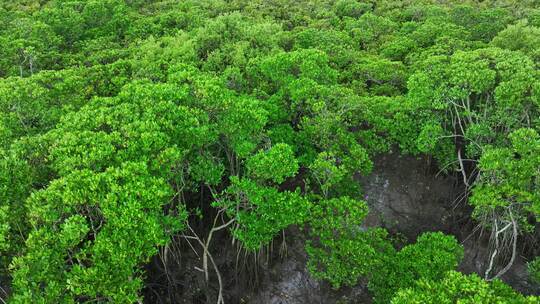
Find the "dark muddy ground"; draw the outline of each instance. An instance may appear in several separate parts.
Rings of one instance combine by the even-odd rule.
[[[485,272],[489,255],[488,244],[488,233],[476,228],[476,224],[471,219],[470,214],[471,210],[463,199],[464,189],[460,184],[461,180],[439,174],[433,166],[429,165],[429,161],[423,158],[416,158],[408,156],[386,155],[378,158],[375,163],[375,170],[370,176],[360,179],[372,213],[367,224],[378,226],[382,226],[394,233],[401,233],[410,241],[414,241],[419,234],[426,231],[442,231],[446,233],[455,235],[465,248],[464,257],[459,270],[465,273],[475,272],[481,275]],[[512,267],[501,279],[519,291],[527,294],[540,292],[539,286],[533,286],[527,279],[527,271],[526,264],[523,258],[518,256]]]
[[[470,219],[470,211],[466,204],[459,199],[463,192],[458,180],[438,173],[427,159],[407,156],[385,155],[376,159],[373,174],[359,179],[365,194],[364,198],[370,206],[370,213],[365,222],[365,226],[381,226],[411,242],[420,234],[427,231],[441,231],[455,235],[465,247],[465,256],[458,270],[468,273],[476,272],[482,274],[485,270],[489,253],[486,233],[482,236],[478,231],[474,233],[475,224]],[[223,277],[226,303],[280,304],[349,303],[371,303],[365,284],[360,283],[355,288],[345,288],[338,291],[332,290],[328,284],[319,282],[311,278],[305,266],[306,256],[303,249],[304,240],[301,231],[293,227],[285,233],[286,247],[283,247],[283,239],[276,240],[272,246],[261,253],[258,257],[248,256],[237,259],[236,250],[225,235],[217,239],[219,251],[214,253],[218,260]],[[148,289],[146,299],[148,303],[157,303],[165,298],[169,299],[162,303],[214,303],[218,285],[212,282],[208,287],[204,282],[204,276],[199,270],[202,261],[188,248],[178,249],[185,254],[179,258],[180,264],[168,266],[178,270],[170,272],[173,278],[163,279],[163,267],[150,267],[149,278],[156,284],[151,293]],[[519,291],[526,293],[540,293],[540,289],[527,281],[526,265],[522,257],[518,257],[515,263],[502,279]],[[165,290],[158,284],[169,285],[166,280],[173,281],[180,287]],[[236,260],[249,261],[238,266]],[[216,282],[216,278],[213,274],[209,281]],[[160,275],[162,280],[156,280],[155,275]]]

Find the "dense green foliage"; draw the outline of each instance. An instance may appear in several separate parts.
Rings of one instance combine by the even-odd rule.
[[[20,0],[0,2],[0,279],[10,290],[9,303],[133,303],[142,301],[145,275],[144,265],[161,250],[183,237],[200,240],[206,277],[213,233],[223,230],[249,253],[258,252],[293,224],[306,234],[307,265],[313,276],[338,288],[367,279],[376,303],[535,303],[538,298],[521,296],[498,280],[488,283],[475,275],[465,276],[454,271],[464,254],[455,238],[438,232],[426,233],[400,250],[384,228],[362,226],[369,211],[355,176],[369,174],[373,168],[372,156],[393,151],[411,155],[428,154],[444,173],[457,175],[467,189],[474,219],[491,233],[495,250],[485,279],[497,278],[515,260],[518,238],[538,236],[540,213],[540,13],[539,1],[395,0],[229,0]],[[526,252],[532,281],[540,281],[538,242]]]
[[[385,256],[385,261],[380,268],[373,272],[373,276],[370,281],[369,286],[373,291],[375,298],[375,303],[389,303],[395,293],[400,290],[413,286],[416,281],[420,279],[437,281],[443,278],[445,272],[455,269],[462,258],[463,254],[463,249],[453,237],[444,235],[440,233],[425,233],[418,238],[416,243],[406,246],[398,252],[394,254]]]
[[[367,205],[361,201],[356,201],[347,197],[326,200],[313,207],[310,216],[314,220],[311,224],[312,234],[318,238],[316,242],[308,242],[306,249],[309,256],[308,267],[316,278],[329,280],[336,289],[343,284],[354,286],[361,276],[366,276],[373,272],[384,263],[383,258],[393,250],[386,240],[387,233],[379,228],[371,228],[366,231],[360,231],[360,225],[367,213]]]
[[[479,277],[475,274],[468,275],[464,275],[458,272],[450,271],[445,274],[442,280],[436,281],[422,279],[418,281],[414,287],[408,289],[400,290],[390,303],[395,304],[412,304],[421,303],[432,304],[439,303],[443,304],[450,303],[479,304],[498,303],[538,303],[539,297],[530,297],[526,298],[516,292],[498,280],[489,283]]]

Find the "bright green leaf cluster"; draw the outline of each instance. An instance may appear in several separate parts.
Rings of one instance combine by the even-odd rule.
[[[246,165],[249,174],[257,178],[265,180],[271,180],[277,183],[281,183],[288,177],[292,177],[298,172],[299,166],[292,149],[289,145],[282,143],[278,143],[266,151],[261,151],[249,158]]]
[[[433,304],[438,303],[445,304],[456,303],[473,304],[504,303],[527,304],[538,303],[539,298],[533,296],[525,297],[516,292],[509,287],[498,280],[490,283],[486,282],[475,274],[465,275],[455,271],[451,271],[446,273],[441,281],[420,280],[414,287],[402,290],[400,290],[390,303],[395,304],[417,304],[424,303]]]
[[[291,225],[295,224],[299,225],[304,223],[307,218],[310,205],[309,201],[300,195],[299,191],[291,192],[287,191],[279,192],[276,188],[260,185],[253,181],[248,179],[244,179],[232,178],[230,187],[226,190],[227,196],[223,201],[218,201],[216,205],[224,207],[230,217],[237,219],[237,226],[232,232],[234,237],[240,240],[245,247],[250,250],[254,250],[259,249],[262,245],[266,245],[281,231]]]
[[[360,278],[368,275],[375,271],[383,263],[385,255],[394,250],[387,240],[387,232],[379,228],[365,228],[360,225],[369,211],[365,202],[356,200],[349,197],[341,197],[327,200],[322,200],[313,206],[310,214],[311,240],[306,245],[306,251],[309,257],[308,264],[309,271],[317,278],[328,280],[335,289],[345,285],[354,286]]]
[[[510,134],[511,147],[500,148],[490,147],[486,149],[479,161],[479,166],[482,170],[479,180],[471,198],[471,203],[476,209],[477,216],[480,217],[487,212],[498,211],[511,221],[512,211],[518,220],[530,214],[534,215],[537,222],[540,218],[540,191],[538,183],[540,174],[540,137],[534,129],[519,129]]]
[[[452,236],[447,236],[440,232],[434,233],[425,233],[418,237],[416,243],[408,245],[392,255],[387,255],[383,264],[373,273],[369,283],[369,288],[374,294],[374,299],[376,303],[389,303],[398,290],[409,288],[414,286],[415,282],[420,279],[437,281],[443,278],[444,274],[448,271],[455,269],[463,257],[463,248],[458,244],[456,239]]]

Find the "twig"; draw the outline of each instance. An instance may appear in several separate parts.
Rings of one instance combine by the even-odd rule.
[[[509,208],[509,213],[512,223],[511,223],[513,230],[512,238],[513,242],[512,247],[512,255],[510,260],[508,264],[491,279],[489,280],[493,280],[498,278],[504,274],[510,269],[514,262],[516,255],[517,249],[516,251],[517,245],[517,239],[518,235],[517,224],[514,219],[511,211]],[[506,227],[502,229],[505,229],[509,226]]]
[[[460,166],[460,170],[459,170],[462,174],[464,183],[466,186],[468,190],[470,187],[469,182],[468,184],[468,179],[466,175],[465,168],[463,162],[463,160],[461,156],[461,149],[458,149],[458,153],[457,154]]]

